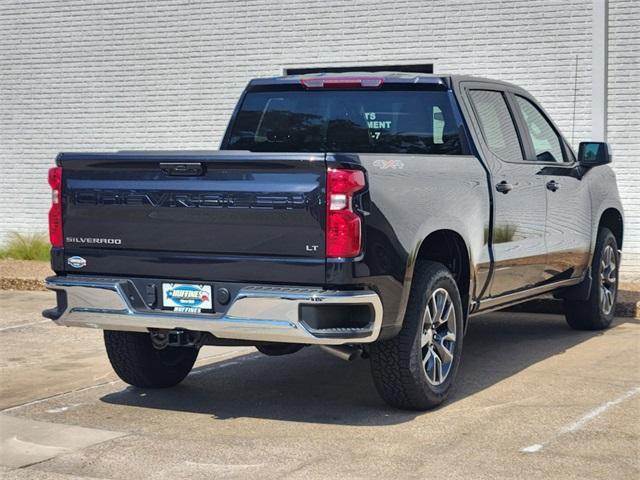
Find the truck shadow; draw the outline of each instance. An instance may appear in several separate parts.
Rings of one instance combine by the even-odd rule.
[[[222,420],[244,417],[312,423],[366,426],[379,426],[403,423],[426,413],[401,411],[386,406],[375,390],[367,361],[344,362],[312,346],[288,357],[267,357],[260,354],[250,354],[219,363],[198,368],[179,386],[165,390],[146,390],[130,387],[100,398],[106,403],[210,415],[213,419]],[[453,396],[440,408],[444,409],[554,355],[561,355],[567,350],[605,332],[579,332],[570,330],[561,316],[507,312],[472,318],[466,337],[462,362]],[[632,319],[617,319],[613,328],[625,322],[638,322]]]

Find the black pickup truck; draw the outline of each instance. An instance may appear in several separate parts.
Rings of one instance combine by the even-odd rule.
[[[547,114],[527,91],[506,83],[470,77],[381,73],[297,76],[252,80],[240,99],[218,151],[161,151],[101,153],[60,153],[48,177],[54,196],[49,216],[54,276],[46,284],[57,293],[57,306],[43,314],[60,325],[102,328],[107,352],[115,371],[126,382],[141,387],[170,387],[185,379],[203,345],[253,345],[267,355],[289,354],[316,344],[343,358],[368,357],[376,387],[385,401],[400,408],[425,409],[439,405],[449,394],[459,366],[468,317],[509,306],[549,292],[564,300],[567,322],[575,329],[606,329],[614,314],[623,230],[623,215],[607,143],[581,143],[577,157]]]

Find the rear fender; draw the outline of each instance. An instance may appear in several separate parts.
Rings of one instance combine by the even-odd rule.
[[[478,278],[482,273],[479,274],[474,252],[469,249],[470,244],[468,234],[465,230],[465,225],[460,221],[452,221],[449,218],[447,222],[443,222],[436,226],[432,224],[424,225],[416,235],[414,247],[408,258],[405,272],[404,287],[402,293],[398,315],[397,323],[401,325],[403,320],[411,291],[415,269],[419,261],[427,252],[421,251],[424,243],[430,236],[439,232],[452,232],[458,235],[462,238],[469,261],[468,266],[469,271],[468,300],[468,305],[464,306],[467,313],[471,311],[474,303],[477,297]]]

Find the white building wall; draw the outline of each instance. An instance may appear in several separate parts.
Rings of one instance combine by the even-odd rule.
[[[611,144],[614,158],[614,165],[625,212],[625,220],[623,270],[626,278],[640,279],[640,0],[609,0],[608,109],[608,140]]]
[[[591,133],[591,0],[429,1],[418,0],[381,2],[324,0],[206,1],[12,1],[0,0],[0,158],[3,174],[0,180],[0,240],[9,231],[45,230],[49,198],[45,173],[59,150],[168,149],[216,149],[234,104],[249,78],[281,74],[283,67],[330,66],[366,64],[433,63],[437,73],[466,73],[507,80],[523,86],[536,96],[575,145]],[[613,137],[615,155],[625,155],[628,178],[624,186],[625,203],[632,208],[640,173],[628,165],[638,146],[637,136],[623,141]],[[611,90],[611,107],[618,101],[627,111],[627,80],[619,78],[621,87]],[[578,59],[576,122],[572,122],[576,55]],[[637,10],[637,1],[611,0],[629,10]],[[611,14],[612,22],[624,23],[624,14]],[[628,251],[626,267],[638,273],[638,259],[633,270]],[[627,238],[628,245],[640,253],[640,244]],[[635,224],[639,225],[640,212],[636,207]],[[630,56],[622,45],[620,55]],[[627,210],[628,218],[634,219],[634,212]]]

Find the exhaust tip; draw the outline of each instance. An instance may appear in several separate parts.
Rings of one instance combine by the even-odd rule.
[[[320,347],[327,352],[343,360],[348,361],[352,361],[362,356],[362,349],[358,347],[346,345],[335,346],[325,345],[321,345]]]

